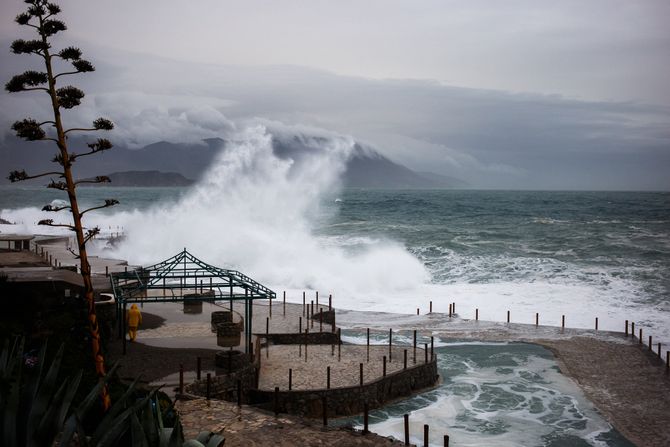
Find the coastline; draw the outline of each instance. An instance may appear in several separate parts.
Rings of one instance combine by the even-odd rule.
[[[618,333],[516,324],[497,323],[450,318],[444,314],[432,314],[416,316],[345,310],[337,310],[338,324],[347,329],[361,329],[370,327],[374,331],[386,331],[389,326],[400,331],[414,329],[445,339],[459,339],[534,343],[550,349],[562,373],[575,382],[606,420],[631,442],[638,446],[659,446],[670,445],[670,434],[666,431],[670,423],[670,375],[666,372],[664,363],[645,347]],[[213,359],[214,349],[153,347],[142,343],[142,331],[139,332],[139,343],[130,344],[124,363],[135,366],[122,366],[122,376],[133,376],[132,372],[141,372],[148,381],[158,382],[179,371],[179,365],[186,359],[193,359],[183,367],[188,370],[195,369],[195,358],[201,355],[203,371],[215,369]],[[313,421],[290,417],[295,425],[283,425],[282,435],[302,433],[304,424],[313,425]],[[264,422],[257,427],[266,431],[276,430],[276,424],[267,421],[275,416],[250,407],[249,411],[258,413]],[[120,352],[111,346],[119,343],[111,343],[110,355],[119,358]],[[188,412],[193,403],[179,407]],[[267,423],[274,429],[262,429]],[[165,323],[149,317],[160,325]]]

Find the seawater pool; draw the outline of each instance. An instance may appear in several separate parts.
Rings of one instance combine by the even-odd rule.
[[[434,389],[370,412],[370,430],[384,436],[393,436],[402,440],[404,431],[403,415],[409,413],[411,443],[423,445],[424,423],[430,426],[430,446],[443,446],[443,435],[449,434],[451,446],[526,446],[571,447],[594,446],[623,447],[634,446],[607,422],[571,379],[562,374],[551,352],[536,344],[509,342],[480,342],[436,339],[436,349],[441,384]],[[345,340],[352,342],[363,340],[364,335],[356,331],[346,331]],[[339,420],[338,424],[350,423],[362,428],[362,417]],[[411,337],[400,333],[394,340],[394,344],[411,343]],[[372,343],[383,343],[383,338],[371,340]],[[418,341],[422,344],[430,341],[420,337]]]

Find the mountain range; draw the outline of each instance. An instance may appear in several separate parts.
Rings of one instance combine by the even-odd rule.
[[[162,141],[135,150],[120,146],[93,156],[80,158],[77,162],[77,177],[84,178],[105,175],[112,177],[112,186],[181,186],[189,184],[191,180],[197,181],[207,169],[218,152],[227,146],[225,140],[214,138],[203,140],[203,144],[173,143]],[[455,178],[428,172],[417,172],[392,161],[378,152],[355,143],[353,155],[348,159],[342,181],[346,187],[359,187],[399,189],[460,188],[467,186],[465,182]],[[12,170],[24,169],[30,174],[51,170],[55,167],[51,161],[56,152],[55,145],[44,142],[27,142],[8,135],[0,146],[0,154],[3,170],[1,183],[8,183],[6,176]],[[278,157],[292,157],[315,148],[297,139],[282,139],[274,138],[272,148]],[[74,141],[71,147],[82,146],[81,142]]]

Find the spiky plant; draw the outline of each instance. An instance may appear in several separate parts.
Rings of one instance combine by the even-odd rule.
[[[94,71],[92,63],[82,58],[82,51],[75,47],[66,47],[59,51],[53,50],[50,41],[53,36],[67,29],[64,22],[55,17],[62,11],[58,5],[44,0],[25,0],[28,9],[16,17],[15,21],[20,25],[33,28],[38,38],[30,40],[18,39],[11,44],[11,51],[16,54],[24,54],[36,56],[42,59],[45,71],[28,70],[11,78],[4,87],[9,92],[39,91],[47,94],[53,119],[41,121],[31,118],[25,118],[14,123],[12,127],[18,137],[31,141],[49,141],[56,144],[58,151],[52,161],[59,166],[55,170],[36,174],[29,174],[24,170],[11,171],[8,178],[13,182],[48,176],[53,177],[47,187],[68,192],[69,205],[60,207],[47,205],[42,210],[53,212],[65,210],[71,213],[73,223],[58,223],[51,219],[43,219],[37,224],[65,228],[75,232],[78,251],[71,251],[79,260],[88,312],[88,324],[91,336],[92,353],[97,375],[101,380],[105,375],[105,368],[95,307],[91,271],[85,244],[99,232],[99,228],[84,228],[82,221],[83,215],[90,211],[115,205],[119,201],[107,198],[102,205],[80,211],[75,190],[79,184],[108,182],[109,178],[101,176],[91,180],[75,179],[72,167],[79,158],[100,153],[113,147],[109,140],[101,138],[89,142],[83,152],[74,153],[69,147],[68,136],[75,132],[107,131],[113,129],[112,122],[104,118],[95,119],[90,127],[64,128],[61,112],[79,106],[85,93],[72,85],[59,86],[59,82],[69,76]],[[104,409],[111,405],[106,387],[102,387],[101,394]],[[70,66],[59,71],[64,64]]]

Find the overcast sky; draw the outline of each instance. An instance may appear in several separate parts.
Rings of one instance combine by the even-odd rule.
[[[296,125],[306,125],[349,134],[410,167],[458,176],[476,186],[541,188],[670,189],[670,106],[670,4],[667,0],[459,1],[376,1],[200,0],[196,2],[117,0],[113,1],[67,0],[60,2],[69,30],[63,34],[63,42],[78,44],[100,69],[83,82],[95,101],[79,113],[113,112],[115,122],[128,124],[118,132],[122,139],[139,144],[171,132],[158,128],[141,135],[143,115],[152,123],[170,122],[159,115],[177,109],[190,111],[194,138],[211,135],[237,121],[256,117]],[[5,43],[26,33],[9,20],[24,8],[20,0],[3,0],[0,4],[0,39]],[[4,78],[25,66],[27,58],[1,53]],[[3,109],[29,109],[32,103],[2,95]],[[0,116],[4,128],[10,120],[6,112]]]

